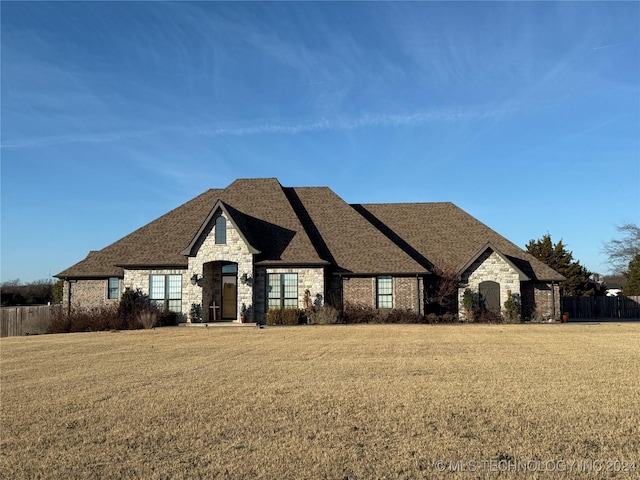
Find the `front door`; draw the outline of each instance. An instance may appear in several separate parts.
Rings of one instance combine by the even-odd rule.
[[[221,314],[223,319],[227,320],[231,319],[235,320],[237,317],[237,274],[231,274],[223,273],[222,278],[222,310]]]
[[[500,284],[496,282],[490,281],[485,281],[479,284],[479,291],[481,299],[484,302],[484,306],[488,312],[489,311],[499,314],[501,310],[500,301]]]

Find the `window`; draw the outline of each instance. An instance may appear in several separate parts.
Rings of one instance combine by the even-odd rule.
[[[152,304],[163,310],[167,309],[174,312],[180,312],[182,308],[181,292],[182,288],[182,275],[150,275],[149,292],[149,296]]]
[[[268,301],[267,308],[298,308],[298,273],[277,273],[275,274],[269,274],[267,279]]]
[[[108,280],[108,287],[107,298],[110,299],[118,299],[119,297],[119,278],[115,277],[110,277]]]
[[[223,274],[228,274],[237,273],[238,271],[238,264],[234,263],[232,264],[228,264],[222,265],[221,270]]]
[[[377,308],[393,308],[393,300],[392,277],[388,276],[382,277],[377,277]]]
[[[221,215],[216,219],[215,224],[215,244],[226,244],[226,219]]]

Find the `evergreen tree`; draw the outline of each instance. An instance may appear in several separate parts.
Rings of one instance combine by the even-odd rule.
[[[625,275],[627,279],[626,285],[623,290],[623,294],[626,296],[640,296],[640,254],[637,254],[631,261],[628,266],[628,270]]]
[[[560,284],[560,291],[563,296],[590,296],[595,294],[596,289],[594,284],[589,280],[590,272],[577,261],[573,260],[572,252],[568,251],[561,240],[554,245],[549,234],[545,234],[541,240],[530,240],[526,247],[528,252],[564,276],[567,280]]]

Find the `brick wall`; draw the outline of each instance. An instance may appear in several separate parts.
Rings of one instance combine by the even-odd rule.
[[[65,281],[63,285],[63,308],[66,310],[69,306],[69,293],[71,293],[71,307],[75,309],[90,308],[97,307],[108,304],[117,304],[123,289],[123,280],[119,280],[119,295],[117,299],[107,299],[108,289],[108,279],[93,279],[89,280]]]
[[[543,282],[524,282],[522,288],[522,314],[524,319],[530,319],[541,320],[549,318],[558,319],[561,315],[559,283],[554,284]]]
[[[409,309],[417,312],[424,313],[424,291],[422,279],[414,277],[398,277],[393,279],[394,293],[394,307],[397,308]]]
[[[415,277],[393,277],[393,308],[408,309],[423,313],[424,311],[424,281]],[[343,280],[343,295],[344,303],[355,303],[364,304],[376,308],[376,277],[345,277]]]
[[[376,291],[375,278],[369,277],[343,277],[343,298],[344,304],[351,303],[369,305],[375,308],[376,304]]]

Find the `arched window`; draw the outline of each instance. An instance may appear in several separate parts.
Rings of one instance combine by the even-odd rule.
[[[215,244],[226,244],[226,219],[221,215],[216,219],[215,226]]]

